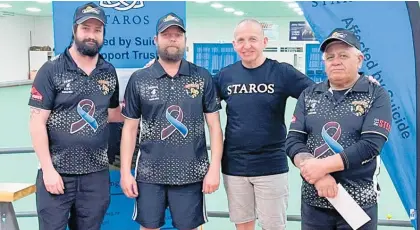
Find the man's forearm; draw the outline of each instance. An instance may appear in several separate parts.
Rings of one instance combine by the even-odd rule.
[[[211,127],[210,125],[209,129],[210,137],[211,157],[211,163],[212,167],[215,167],[220,168],[222,156],[223,154],[223,135],[222,131],[220,127]]]
[[[131,165],[136,143],[138,129],[136,128],[123,127],[122,132],[120,153],[121,161],[121,172],[122,174],[126,174],[131,173]]]
[[[314,158],[314,157],[311,153],[305,152],[300,153],[296,154],[293,160],[296,167],[298,167],[300,170],[300,164],[306,160],[309,159]]]
[[[37,156],[41,166],[42,170],[46,171],[54,168],[51,158],[49,147],[49,143],[46,125],[45,124],[41,124],[34,121],[31,121],[30,126],[30,133],[34,150]]]
[[[327,173],[331,173],[344,170],[345,169],[343,160],[342,156],[339,155],[341,154],[335,154],[333,155],[322,159],[323,161],[324,166],[327,172]]]

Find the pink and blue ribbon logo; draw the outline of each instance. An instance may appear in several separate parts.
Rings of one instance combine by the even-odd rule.
[[[326,153],[330,148],[335,154],[339,153],[343,151],[343,149],[342,145],[338,143],[338,139],[340,138],[341,134],[341,127],[339,123],[335,122],[327,122],[323,127],[321,133],[321,135],[325,143],[315,149],[314,152],[315,157],[319,157]],[[335,129],[335,133],[331,136],[326,132],[330,129]]]
[[[170,125],[165,128],[161,131],[161,139],[163,140],[169,137],[170,136],[177,130],[180,132],[183,137],[186,137],[188,133],[188,128],[182,123],[183,119],[183,112],[181,108],[176,105],[172,105],[166,109],[166,118],[170,124]],[[176,114],[176,118],[174,115],[172,114]]]
[[[71,125],[70,132],[72,134],[77,132],[84,128],[87,124],[88,125],[92,128],[95,133],[98,128],[98,124],[95,118],[94,117],[95,109],[95,105],[92,100],[87,99],[83,99],[78,103],[77,108],[77,113],[80,115],[81,119]],[[82,108],[87,107],[88,111],[89,112],[87,112]]]

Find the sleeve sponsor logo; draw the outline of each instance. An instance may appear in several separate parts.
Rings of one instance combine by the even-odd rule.
[[[38,101],[42,101],[43,97],[41,93],[33,86],[32,85],[31,92],[31,99]]]

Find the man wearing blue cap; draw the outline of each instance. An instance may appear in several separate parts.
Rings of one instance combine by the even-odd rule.
[[[107,153],[108,145],[108,122],[123,122],[119,105],[119,95],[117,74],[114,67],[103,59],[99,52],[103,44],[106,19],[104,11],[94,3],[88,3],[77,8],[73,19],[73,42],[62,54],[52,60],[45,63],[38,72],[33,84],[29,104],[31,108],[30,129],[33,146],[39,160],[41,168],[38,172],[36,183],[37,190],[36,201],[39,225],[39,229],[46,230],[65,230],[68,225],[71,230],[99,230],[110,202],[109,174]]]
[[[382,86],[370,82],[364,75],[359,73],[364,57],[360,49],[361,45],[356,36],[350,31],[343,29],[335,29],[323,42],[320,49],[323,54],[328,79],[321,83],[308,87],[299,97],[290,127],[286,143],[286,152],[296,167],[300,169],[303,178],[301,210],[302,222],[302,230],[315,230],[352,229],[346,221],[334,207],[327,198],[335,198],[338,192],[338,184],[343,187],[371,219],[358,229],[363,230],[372,230],[377,229],[377,224],[379,187],[377,178],[380,164],[379,155],[388,137],[391,127],[391,106],[389,94]]]
[[[195,229],[207,221],[204,196],[217,190],[220,182],[220,168],[222,153],[222,134],[218,112],[221,108],[220,101],[215,90],[210,72],[183,59],[186,45],[185,26],[183,20],[173,12],[161,17],[157,23],[155,41],[158,53],[158,60],[148,68],[139,70],[133,73],[128,82],[125,93],[122,113],[126,118],[123,127],[121,145],[121,187],[126,196],[137,199],[134,218],[141,225],[143,230],[160,229],[165,223],[165,211],[169,206],[174,226],[178,229]],[[140,150],[138,155],[134,178],[131,172],[131,165],[137,133],[139,126],[141,130]],[[209,162],[206,144],[204,119],[208,125],[211,143],[211,162]]]

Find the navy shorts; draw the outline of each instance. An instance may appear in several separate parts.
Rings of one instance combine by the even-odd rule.
[[[38,171],[36,183],[36,203],[38,215],[39,227],[40,230],[65,230],[68,226],[70,230],[99,230],[110,203],[110,184],[109,169],[103,171],[82,175],[61,175],[64,183],[64,194],[57,195],[51,194],[46,190],[44,183],[42,170]]]
[[[302,230],[353,230],[335,209],[318,208],[318,207],[311,206],[302,202],[301,207],[301,214],[302,218],[301,227]],[[357,230],[377,230],[378,209],[377,205],[376,205],[363,209],[371,219],[371,220]]]
[[[192,229],[196,228],[207,222],[207,213],[206,213],[204,197],[202,190],[202,182],[184,185],[165,185],[137,182],[139,195],[136,200],[136,205],[133,217],[140,225],[146,228],[161,228],[165,223],[165,210],[169,207],[172,219],[173,226],[179,230]]]

